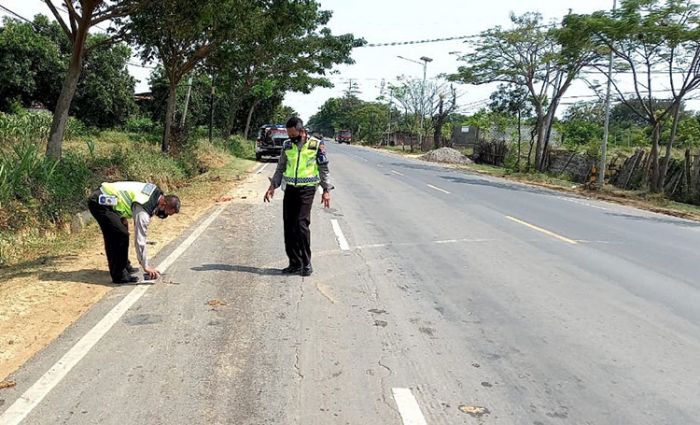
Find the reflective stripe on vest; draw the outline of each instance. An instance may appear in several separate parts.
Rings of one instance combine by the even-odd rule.
[[[283,176],[286,183],[292,186],[314,186],[320,183],[320,179],[317,158],[320,141],[314,138],[309,138],[300,150],[297,145],[292,142],[291,148],[285,150],[287,161],[286,168]]]
[[[104,194],[117,197],[118,203],[113,208],[122,218],[132,218],[132,204],[135,202],[145,206],[149,202],[150,198],[157,186],[151,183],[131,182],[115,182],[111,183],[103,183],[100,188]]]

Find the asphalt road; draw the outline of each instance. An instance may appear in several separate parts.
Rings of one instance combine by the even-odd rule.
[[[460,172],[352,146],[329,145],[329,155],[336,189],[331,210],[322,210],[317,198],[312,221],[315,274],[311,278],[283,277],[276,270],[285,266],[281,222],[281,192],[270,206],[260,202],[273,164],[253,176],[234,202],[219,211],[179,248],[186,235],[158,259],[165,262],[178,256],[161,281],[144,291],[105,331],[98,322],[133,293],[133,287],[119,288],[16,374],[17,388],[0,391],[0,411],[8,410],[0,423],[53,424],[368,424],[697,424],[700,419],[700,224]],[[49,370],[96,325],[105,334],[88,348],[63,377],[32,386]]]

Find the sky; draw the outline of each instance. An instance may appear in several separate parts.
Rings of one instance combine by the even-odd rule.
[[[613,0],[491,0],[486,2],[466,0],[319,0],[323,9],[334,11],[329,27],[336,34],[350,33],[363,38],[369,43],[389,43],[473,35],[498,25],[508,28],[510,13],[540,12],[546,20],[559,20],[571,10],[575,13],[585,13],[612,8]],[[455,72],[460,64],[453,52],[466,51],[470,47],[460,40],[387,47],[365,47],[355,49],[352,54],[355,64],[336,67],[330,77],[335,87],[328,89],[316,89],[311,94],[288,93],[285,98],[285,104],[294,108],[305,121],[309,119],[329,97],[340,97],[351,79],[359,84],[360,99],[373,100],[379,96],[382,79],[391,84],[400,75],[422,78],[422,65],[398,58],[398,56],[416,60],[424,56],[434,59],[427,66],[427,78],[434,78],[440,75]],[[460,95],[459,102],[463,113],[477,112],[495,89],[495,85],[477,86],[459,84],[457,88]],[[51,14],[42,0],[0,0],[1,4],[28,18],[38,13]],[[148,91],[149,68],[139,67],[140,61],[134,57],[129,69],[138,81],[136,91]],[[576,82],[567,94],[563,105],[581,100],[592,93],[583,82]],[[696,100],[690,107],[695,110],[700,105]]]

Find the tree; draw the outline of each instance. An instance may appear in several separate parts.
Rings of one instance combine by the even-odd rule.
[[[290,118],[299,115],[298,112],[289,106],[280,104],[274,111],[271,121],[272,123],[279,124],[285,123]]]
[[[394,98],[403,108],[406,114],[412,116],[413,130],[424,131],[424,129],[420,129],[420,115],[424,114],[431,118],[430,125],[433,131],[435,148],[442,147],[442,129],[450,115],[455,112],[458,106],[457,101],[458,97],[455,87],[442,80],[434,80],[428,81],[424,84],[422,79],[402,76],[398,78],[399,84],[389,86]]]
[[[28,108],[34,102],[39,102],[49,108],[54,108],[59,92],[56,88],[60,86],[61,78],[64,72],[64,65],[60,47],[49,38],[40,33],[35,27],[48,26],[48,19],[38,16],[32,25],[7,18],[3,19],[3,26],[0,30],[0,110],[8,112],[14,101]]]
[[[139,6],[131,16],[127,26],[133,41],[142,46],[141,55],[144,62],[158,58],[162,65],[169,84],[162,145],[162,152],[168,152],[176,104],[177,86],[184,77],[213,53],[215,49],[225,41],[233,38],[236,31],[244,33],[253,9],[260,3],[253,0],[202,0],[195,2],[188,0],[142,0]]]
[[[588,34],[596,43],[604,45],[613,54],[615,74],[611,81],[618,99],[651,127],[651,157],[648,181],[651,192],[661,191],[678,125],[683,99],[700,85],[700,29],[698,25],[700,18],[700,7],[691,0],[623,0],[621,8],[613,13],[600,11],[591,15],[573,16],[572,20],[578,21],[582,33]],[[664,163],[660,165],[659,144],[664,125],[669,119],[673,123]],[[670,87],[671,101],[664,105],[655,104],[655,98],[660,92],[667,91],[665,87]],[[631,82],[633,89],[632,93],[625,91],[626,83]],[[666,82],[658,75],[667,74]],[[595,64],[595,68],[602,69],[601,65]]]
[[[532,105],[529,101],[527,90],[521,86],[517,86],[512,84],[500,84],[495,92],[491,94],[489,108],[494,112],[505,115],[514,115],[518,118],[516,123],[518,138],[517,142],[518,148],[516,163],[516,170],[520,171],[521,150],[522,138],[522,123],[523,117],[530,117],[533,112]],[[528,167],[530,166],[528,160]]]
[[[136,109],[134,98],[135,79],[130,75],[127,66],[131,56],[131,49],[123,43],[119,43],[112,46],[94,50],[86,56],[81,76],[70,112],[87,125],[103,128],[109,128],[123,124]],[[92,42],[99,43],[105,40],[105,36],[95,36]]]
[[[457,73],[449,77],[453,80],[476,85],[499,82],[526,87],[536,115],[536,127],[537,133],[535,162],[538,170],[543,170],[545,164],[544,160],[553,121],[561,99],[574,81],[583,67],[596,57],[588,39],[577,34],[578,28],[565,18],[561,26],[543,25],[541,15],[536,13],[527,13],[521,16],[511,15],[513,29],[505,30],[500,27],[493,28],[482,33],[476,43],[474,52],[462,56],[460,60],[468,64],[459,68]]]
[[[117,22],[133,10],[136,0],[65,0],[61,2],[65,5],[68,15],[67,22],[59,12],[56,5],[61,3],[59,0],[44,0],[69,40],[71,48],[71,53],[68,68],[58,100],[56,105],[47,148],[47,155],[56,159],[60,159],[62,152],[62,144],[71,104],[77,88],[82,68],[84,56],[90,50],[115,41],[121,36],[115,29],[111,28],[114,35],[99,43],[87,44],[88,34],[91,28],[102,23]]]
[[[232,119],[231,130],[237,125],[233,118],[238,116],[238,109],[245,102],[248,106],[243,133],[248,133],[253,112],[264,99],[278,96],[290,91],[308,93],[316,87],[333,87],[326,75],[336,64],[352,64],[351,49],[363,44],[365,40],[358,40],[352,34],[334,35],[326,26],[332,13],[321,9],[317,1],[285,1],[277,0],[271,2],[265,11],[254,18],[246,34],[239,34],[237,39],[223,45],[219,52],[210,59],[220,77],[225,91],[231,98]]]

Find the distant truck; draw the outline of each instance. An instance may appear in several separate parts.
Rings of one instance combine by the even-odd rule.
[[[280,156],[283,146],[284,141],[289,138],[285,125],[281,124],[268,124],[260,127],[256,144],[256,160],[260,161],[263,156],[276,157]]]
[[[347,129],[344,129],[339,131],[336,137],[336,141],[341,144],[343,143],[350,144],[352,141],[352,131]]]

